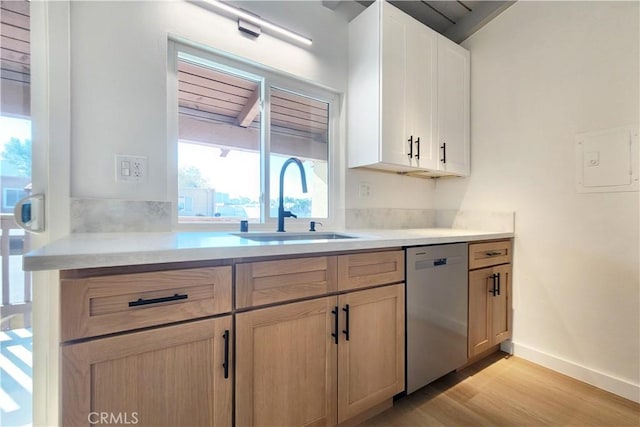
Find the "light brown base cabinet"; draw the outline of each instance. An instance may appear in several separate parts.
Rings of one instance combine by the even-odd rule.
[[[129,269],[76,271],[61,273],[61,425],[66,426],[88,426],[96,424],[154,426],[232,426],[233,383],[232,272],[231,266],[212,267],[131,273]]]
[[[468,325],[468,357],[472,358],[480,354],[511,337],[512,331],[511,323],[512,315],[511,306],[512,244],[511,239],[493,242],[473,244],[469,244],[469,291],[468,298],[469,304]]]
[[[231,364],[231,316],[210,319],[98,339],[81,343],[66,345],[62,349],[62,426],[87,426],[93,424],[160,426],[174,427],[179,425],[206,426],[231,426],[233,368]]]
[[[65,426],[87,426],[94,424],[157,426],[232,426],[275,426],[331,426],[364,418],[404,390],[405,332],[404,251],[396,250],[276,259],[222,260],[211,266],[191,268],[183,263],[152,272],[153,266],[61,272],[61,424]]]
[[[404,284],[387,286],[256,310],[238,314],[236,320],[237,347],[236,408],[236,425],[241,426],[329,426],[345,421],[390,398],[404,389]]]
[[[236,264],[236,299],[244,308],[264,304],[281,304],[236,314],[236,380],[235,403],[236,426],[332,426],[351,419],[372,409],[404,390],[405,309],[404,294],[404,252],[400,250],[385,251]],[[286,303],[286,299],[315,297],[306,301]]]

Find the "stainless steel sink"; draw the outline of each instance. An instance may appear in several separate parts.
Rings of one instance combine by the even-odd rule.
[[[356,236],[334,233],[308,232],[294,233],[288,232],[282,232],[278,233],[235,233],[232,235],[254,241],[266,242],[301,241],[305,241],[309,240],[313,241],[320,240],[328,240],[351,239],[356,237]]]

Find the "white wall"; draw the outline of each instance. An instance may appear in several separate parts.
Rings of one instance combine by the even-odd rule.
[[[167,167],[167,39],[169,34],[186,38],[296,75],[342,91],[346,90],[346,22],[316,2],[244,2],[243,7],[314,39],[313,47],[305,48],[265,34],[254,40],[237,31],[236,19],[221,16],[186,1],[151,2],[71,2],[71,56],[72,126],[71,193],[76,197],[120,198],[144,200],[168,200],[166,172]],[[115,183],[115,153],[123,153],[147,156],[149,164],[148,182],[139,184]]]
[[[222,16],[185,1],[150,2],[79,1],[71,3],[71,91],[72,95],[71,197],[117,198],[139,200],[171,200],[171,188],[167,184],[167,165],[173,164],[167,157],[167,94],[167,36],[171,34],[266,65],[343,92],[347,90],[347,21],[317,1],[265,1],[237,2],[244,8],[313,39],[312,47],[304,47],[273,37],[266,33],[255,39],[238,32],[235,19]],[[148,156],[149,174],[147,183],[115,183],[115,153],[121,153]],[[423,193],[418,197],[404,200],[397,196],[392,199],[395,206],[409,208],[433,198],[433,185],[424,180],[404,180],[413,191]],[[374,194],[367,204],[387,205],[390,194],[400,195],[394,186],[376,186]],[[364,171],[355,173],[356,178],[378,183],[379,174]],[[348,197],[346,205],[360,207],[357,200]],[[343,124],[341,145],[345,145]]]
[[[414,209],[434,209],[435,187],[435,180],[415,177],[403,176],[398,174],[360,169],[351,169],[347,171],[346,200],[346,208],[353,209],[389,208]],[[367,198],[360,197],[359,188],[361,183],[368,184],[371,190],[371,196]]]
[[[436,186],[436,207],[516,212],[516,245],[514,253],[514,341],[515,353],[634,399],[639,400],[640,364],[639,198],[637,192],[578,194],[574,188],[574,138],[576,133],[639,123],[639,2],[526,2],[521,0],[464,43],[472,54],[472,78],[472,175],[463,181],[440,180]]]

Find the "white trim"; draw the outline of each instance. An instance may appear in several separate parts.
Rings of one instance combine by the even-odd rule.
[[[31,1],[31,100],[33,163],[32,172],[33,192],[46,194],[46,205],[45,210],[47,230],[43,233],[32,236],[32,250],[70,233],[70,150],[71,128],[70,56],[70,1],[47,2]],[[33,272],[33,425],[59,425],[59,387],[60,383],[59,368],[60,316],[59,293],[59,276],[57,271]]]
[[[511,343],[512,354],[555,371],[612,393],[635,402],[640,403],[640,384],[635,384],[631,382],[596,370],[545,352],[530,347],[516,342]]]

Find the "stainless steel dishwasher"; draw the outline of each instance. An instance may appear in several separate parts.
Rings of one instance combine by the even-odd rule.
[[[406,259],[407,355],[407,395],[466,363],[467,355],[468,247],[467,243],[449,244],[406,248]]]

